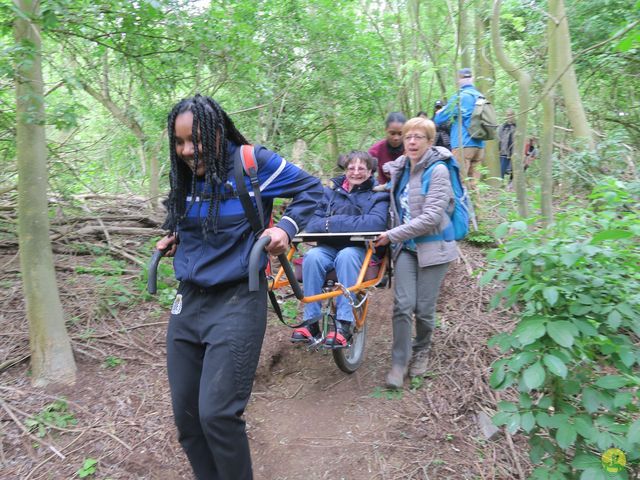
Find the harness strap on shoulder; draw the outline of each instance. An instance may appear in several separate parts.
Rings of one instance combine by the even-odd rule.
[[[239,195],[239,199],[254,233],[257,239],[264,230],[264,222],[263,209],[257,174],[257,163],[255,159],[255,152],[252,145],[242,145],[234,161],[234,174],[237,190]],[[257,213],[246,186],[244,177],[245,173],[249,176],[258,212]]]
[[[258,167],[255,155],[255,149],[253,145],[242,145],[234,161],[234,173],[239,199],[256,238],[257,239],[265,229],[264,224],[264,213],[258,177]],[[290,325],[284,319],[283,314],[274,292],[268,289],[268,296],[275,312],[278,318],[283,324],[293,328],[300,327],[302,323],[298,325]],[[255,209],[246,186],[244,176],[249,177],[256,205]]]

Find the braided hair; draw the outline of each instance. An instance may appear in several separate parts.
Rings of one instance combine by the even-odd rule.
[[[203,231],[211,225],[216,233],[220,201],[220,186],[226,182],[231,165],[227,149],[227,140],[239,145],[249,143],[237,129],[227,114],[216,101],[209,97],[197,94],[193,97],[184,99],[175,105],[169,114],[167,124],[171,167],[170,174],[170,194],[165,204],[169,213],[162,227],[174,233],[179,225],[195,202],[196,196],[200,197],[199,202],[209,201],[209,207],[203,227]],[[194,146],[193,162],[195,172],[200,163],[204,161],[205,169],[204,181],[205,189],[202,193],[197,192],[197,178],[190,168],[176,153],[175,123],[177,116],[190,111],[193,115],[192,135]],[[188,192],[193,196],[188,209],[186,204]]]

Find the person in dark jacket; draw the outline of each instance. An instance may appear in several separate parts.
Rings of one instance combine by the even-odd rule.
[[[501,176],[502,180],[507,174],[511,176],[511,158],[513,154],[513,149],[515,141],[515,133],[516,127],[514,110],[508,109],[506,112],[506,121],[499,127],[498,134],[499,152],[500,158]]]
[[[333,179],[331,187],[325,187],[323,200],[307,225],[306,231],[311,233],[378,232],[386,229],[389,204],[389,194],[385,192],[373,192],[374,181],[372,175],[374,167],[374,158],[366,152],[352,151],[346,158],[346,174]],[[355,285],[366,252],[364,246],[353,244],[343,238],[324,240],[305,254],[303,264],[303,283],[305,297],[321,293],[327,272],[335,269],[338,281],[347,288]],[[354,319],[351,305],[346,297],[340,296],[336,299],[337,311],[336,331],[328,334],[325,343],[329,345],[346,346],[350,338]],[[295,342],[312,342],[320,333],[318,322],[321,317],[321,305],[319,301],[305,305],[303,326],[294,330],[291,340]]]
[[[384,185],[389,179],[383,169],[384,164],[394,160],[403,154],[404,150],[402,138],[402,128],[407,119],[402,112],[392,112],[387,115],[385,122],[385,128],[386,138],[377,142],[369,148],[368,153],[377,160],[378,182]]]
[[[445,122],[439,125],[436,125],[436,138],[434,142],[434,146],[440,146],[448,149],[449,151],[451,148],[450,135],[450,131],[451,127],[450,122]],[[437,114],[444,106],[442,100],[437,100],[434,105],[434,110],[433,119]]]
[[[266,325],[266,278],[261,276],[259,292],[248,291],[248,259],[255,237],[239,198],[234,175],[234,160],[242,144],[249,144],[217,102],[210,98],[197,95],[177,103],[168,116],[171,191],[167,202],[168,214],[163,227],[170,233],[156,243],[156,247],[171,256],[175,254],[174,269],[180,284],[171,312],[167,336],[167,366],[174,416],[181,444],[198,480],[248,480],[253,478],[249,447],[242,416],[250,395]],[[272,237],[266,251],[274,255],[285,252],[293,236],[304,226],[322,197],[321,182],[262,146],[254,146],[266,225],[270,216],[274,197],[293,198],[280,221],[262,234]],[[249,176],[244,176],[247,189],[251,191]]]

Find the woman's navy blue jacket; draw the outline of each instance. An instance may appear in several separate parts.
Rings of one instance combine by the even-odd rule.
[[[255,237],[238,197],[235,182],[233,160],[239,146],[228,141],[229,168],[228,179],[223,191],[235,193],[225,195],[220,202],[219,215],[215,223],[204,226],[209,208],[209,200],[187,196],[187,215],[177,226],[179,242],[174,261],[174,268],[177,280],[190,282],[204,288],[248,278],[248,259]],[[276,226],[286,231],[290,239],[305,227],[322,197],[321,181],[296,166],[287,162],[277,154],[261,146],[255,145],[255,154],[258,167],[258,175],[265,217],[265,225],[269,223],[274,197],[293,198]],[[253,200],[253,195],[249,178],[245,175],[245,182]]]
[[[342,175],[331,180],[331,187],[324,187],[324,194],[322,199],[304,231],[311,233],[328,232],[334,233],[357,232],[378,232],[386,230],[389,207],[389,194],[385,192],[376,192],[372,190],[374,183],[371,178],[359,185],[355,186],[348,193],[342,186],[346,176]],[[348,245],[343,240],[339,241],[323,240],[324,243],[340,248]]]

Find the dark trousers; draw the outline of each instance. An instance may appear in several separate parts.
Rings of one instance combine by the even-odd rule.
[[[501,154],[500,158],[501,178],[504,178],[506,174],[512,175],[511,174],[511,161],[510,157],[502,155]]]
[[[191,284],[181,283],[172,311],[167,336],[167,354],[168,374],[175,420],[179,435],[179,441],[186,453],[198,480],[249,480],[253,478],[248,441],[242,416],[250,396],[266,325],[266,282],[262,278],[259,292],[249,292],[247,282],[215,287],[207,291]]]

